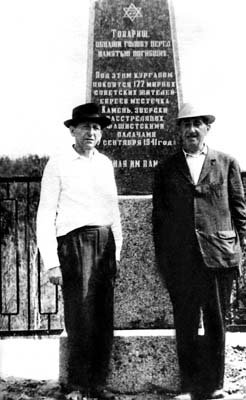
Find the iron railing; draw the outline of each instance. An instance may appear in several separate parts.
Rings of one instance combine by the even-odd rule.
[[[29,177],[16,176],[12,177],[0,177],[0,292],[0,336],[60,334],[63,328],[63,320],[60,288],[49,283],[42,272],[41,261],[36,245],[35,222],[40,190],[41,177]]]

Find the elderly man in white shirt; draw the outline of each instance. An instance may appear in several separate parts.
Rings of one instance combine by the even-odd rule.
[[[68,391],[79,391],[82,396],[89,395],[103,399],[111,399],[115,397],[105,387],[113,336],[113,291],[115,277],[119,262],[122,243],[122,234],[116,187],[112,163],[106,156],[98,152],[96,147],[100,142],[102,129],[111,124],[110,119],[102,115],[97,105],[92,102],[73,108],[72,118],[64,122],[75,139],[75,144],[64,154],[55,156],[48,161],[43,174],[37,220],[37,236],[38,246],[50,281],[55,284],[61,284],[63,293],[65,326],[68,336],[69,349],[68,370]]]

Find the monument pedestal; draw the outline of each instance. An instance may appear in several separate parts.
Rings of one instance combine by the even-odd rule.
[[[132,331],[115,331],[114,343],[108,380],[108,385],[113,392],[125,394],[130,393],[153,393],[154,391],[167,392],[177,392],[179,389],[179,379],[178,368],[174,335],[168,337],[165,332],[157,330],[155,334],[152,330]],[[67,355],[67,337],[60,337],[60,382],[67,383],[67,365],[66,361]]]
[[[108,387],[116,393],[123,394],[152,393],[159,392],[170,393],[179,391],[179,372],[176,351],[174,330],[133,330],[131,331],[115,331],[115,335],[112,355],[108,380]],[[245,392],[244,376],[246,351],[246,333],[227,332],[226,339],[225,387],[225,390],[231,393]],[[67,341],[67,337],[60,337],[60,382],[66,383],[67,377],[66,361]]]

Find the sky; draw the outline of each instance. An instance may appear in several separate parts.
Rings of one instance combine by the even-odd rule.
[[[181,83],[184,101],[204,99],[211,107],[216,117],[216,121],[213,125],[207,139],[208,144],[212,147],[230,153],[238,159],[242,169],[246,170],[245,139],[245,129],[244,124],[246,83],[246,66],[245,47],[246,27],[245,21],[246,15],[246,3],[242,0],[236,0],[232,2],[228,0],[173,0],[175,11],[177,33],[180,58],[181,76]]]
[[[63,126],[63,121],[71,117],[71,108],[86,101],[87,50],[89,23],[89,0],[3,0],[0,5],[0,47],[1,51],[0,76],[0,105],[2,121],[0,140],[0,155],[7,155],[14,157],[30,154],[51,155],[71,142],[69,131]],[[246,28],[246,0],[172,0],[175,21],[182,94],[184,101],[206,99],[211,110],[217,117],[209,133],[208,142],[210,146],[232,154],[239,160],[242,169],[246,171],[246,159],[244,147],[246,133],[244,120],[245,108],[246,78],[245,74],[246,68],[245,46]]]

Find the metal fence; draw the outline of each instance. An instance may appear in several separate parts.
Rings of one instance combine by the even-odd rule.
[[[63,329],[63,312],[61,291],[60,287],[50,284],[42,270],[40,255],[37,250],[35,229],[36,217],[40,191],[40,177],[0,177],[0,336],[45,335],[60,334]],[[228,321],[228,329],[246,331],[246,268],[244,264],[242,275],[234,289],[234,299]],[[244,187],[246,192],[246,171],[242,176]]]
[[[49,283],[42,272],[41,261],[36,245],[35,222],[40,190],[41,177],[26,177],[17,176],[8,178],[0,177],[0,291],[0,336],[58,334],[62,332],[63,326],[63,309],[60,288]]]

